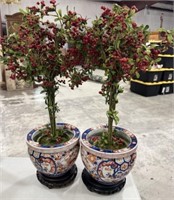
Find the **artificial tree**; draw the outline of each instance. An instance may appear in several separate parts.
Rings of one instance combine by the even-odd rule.
[[[116,4],[110,9],[103,6],[101,8],[103,11],[100,16],[95,19],[92,26],[88,31],[88,35],[89,43],[91,43],[91,49],[94,53],[94,60],[88,59],[96,66],[100,69],[104,70],[106,79],[102,84],[100,94],[105,97],[105,101],[109,108],[107,112],[108,122],[107,124],[108,128],[108,132],[102,136],[100,141],[93,139],[94,144],[104,148],[114,149],[115,148],[120,148],[120,145],[116,144],[114,146],[114,140],[113,121],[117,125],[119,120],[118,113],[116,106],[118,102],[118,95],[123,92],[123,88],[120,86],[120,82],[130,80],[134,76],[139,76],[139,71],[145,71],[151,68],[151,66],[156,64],[160,60],[158,56],[159,53],[173,43],[174,39],[174,31],[170,30],[160,29],[160,32],[163,37],[159,46],[152,45],[148,45],[149,35],[150,33],[148,25],[144,26],[144,25],[139,26],[133,21],[133,17],[137,10],[135,6],[130,8],[126,7],[122,7]],[[122,145],[122,141],[119,141],[122,147],[122,149],[126,145]]]
[[[110,9],[102,6],[103,13],[93,21],[92,27],[88,29],[86,36],[88,42],[91,46],[91,50],[94,54],[93,59],[87,59],[90,66],[92,63],[98,68],[104,70],[105,74],[105,78],[102,82],[102,86],[99,92],[105,99],[108,109],[107,113],[108,121],[106,125],[100,125],[96,127],[90,128],[83,132],[81,138],[81,156],[85,167],[82,173],[82,180],[89,190],[95,192],[102,194],[112,194],[121,190],[124,186],[126,182],[126,177],[133,167],[136,159],[138,142],[136,136],[128,130],[118,126],[119,117],[116,105],[118,102],[118,95],[124,91],[120,84],[121,82],[129,80],[134,76],[139,76],[139,71],[144,71],[151,68],[152,65],[159,61],[158,56],[163,46],[167,46],[174,41],[174,32],[162,30],[164,36],[161,43],[161,46],[156,47],[148,44],[149,29],[148,26],[139,26],[134,22],[132,18],[136,12],[136,7],[129,8],[127,7],[121,7],[116,4]],[[112,126],[115,121],[116,126]]]
[[[76,57],[71,54],[76,46],[78,47],[81,40],[84,37],[86,28],[87,20],[79,15],[74,11],[67,10],[67,12],[64,16],[60,8],[59,10],[55,0],[51,0],[49,6],[46,5],[44,1],[37,2],[35,6],[28,7],[26,10],[20,10],[23,14],[23,19],[16,32],[6,37],[1,38],[1,42],[4,56],[0,57],[6,65],[8,70],[12,71],[11,78],[14,79],[22,79],[26,81],[37,82],[42,88],[41,93],[45,93],[45,103],[47,107],[49,115],[49,120],[50,122],[46,130],[42,130],[42,133],[37,138],[39,142],[47,144],[60,143],[64,141],[61,131],[56,129],[56,114],[59,110],[59,107],[55,99],[57,93],[61,85],[66,83],[66,78],[69,78],[69,84],[72,89],[79,86],[82,82],[87,80],[87,75],[91,70],[89,67],[85,69],[76,67],[81,60],[85,62],[85,56],[81,56],[81,48],[75,48]],[[69,48],[66,52],[62,50],[65,44],[73,44],[74,48]]]

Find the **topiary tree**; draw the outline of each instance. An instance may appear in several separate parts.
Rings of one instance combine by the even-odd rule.
[[[123,92],[123,87],[122,89],[119,82],[130,80],[134,76],[139,76],[139,71],[145,71],[151,67],[151,66],[159,61],[158,54],[174,42],[174,31],[167,31],[163,29],[159,30],[162,32],[163,38],[160,45],[156,47],[152,45],[148,45],[149,35],[150,34],[149,27],[143,25],[139,26],[134,22],[132,18],[137,10],[135,6],[130,8],[126,7],[122,7],[116,4],[115,4],[112,9],[107,8],[103,6],[101,8],[103,11],[100,16],[95,19],[92,26],[88,31],[86,42],[91,44],[91,49],[94,53],[93,59],[88,60],[90,64],[92,63],[100,69],[104,70],[106,79],[102,84],[101,91],[99,92],[105,99],[106,103],[108,106],[107,116],[108,118],[108,133],[101,137],[101,142],[97,144],[105,148],[115,148],[113,139],[114,134],[113,129],[113,121],[117,125],[119,121],[118,112],[116,106],[118,102],[118,95]],[[120,146],[117,143],[116,146]],[[122,143],[121,141],[118,142]]]
[[[55,0],[51,0],[49,6],[46,5],[44,1],[37,2],[35,6],[28,7],[26,10],[20,10],[23,14],[23,20],[19,27],[17,32],[1,39],[1,43],[3,47],[3,54],[5,55],[0,57],[6,65],[8,70],[12,71],[11,78],[14,79],[25,80],[30,81],[39,82],[42,88],[41,93],[45,93],[45,103],[47,107],[50,121],[47,130],[44,131],[39,138],[40,143],[50,144],[63,142],[61,131],[56,129],[56,114],[59,110],[59,107],[55,99],[56,95],[59,90],[61,85],[68,81],[71,88],[77,87],[82,84],[82,82],[87,80],[87,75],[90,71],[89,67],[85,69],[76,67],[80,63],[82,56],[85,63],[85,57],[81,55],[81,49],[76,47],[75,51],[71,47],[66,53],[62,51],[65,44],[69,43],[73,43],[74,47],[78,46],[78,39],[80,40],[84,37],[87,20],[76,13],[77,12],[67,10],[67,12],[64,16],[58,6]],[[72,54],[73,50],[76,54],[76,58]]]

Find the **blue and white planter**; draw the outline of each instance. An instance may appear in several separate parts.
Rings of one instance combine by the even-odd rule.
[[[107,185],[112,185],[117,183],[125,178],[125,177],[131,170],[133,168],[136,157],[137,141],[136,136],[127,130],[119,127],[114,127],[122,136],[123,138],[127,138],[129,142],[128,146],[125,148],[118,150],[105,150],[91,145],[88,140],[89,137],[98,133],[100,133],[103,131],[107,131],[107,127],[105,126],[99,126],[101,127],[91,128],[87,130],[82,134],[81,141],[81,157],[86,169],[91,176],[92,177],[97,181],[102,184]]]
[[[34,136],[38,135],[38,130],[45,128],[45,126],[44,126],[34,129],[27,134],[27,140],[26,140],[28,147],[28,152],[31,160],[34,165],[38,171],[44,174],[54,176],[61,176],[69,170],[74,164],[77,158],[79,151],[79,142],[80,134],[79,130],[75,127],[69,124],[63,123],[57,123],[57,129],[66,129],[72,132],[73,136],[70,140],[65,143],[53,146],[47,146],[41,145],[33,140]]]

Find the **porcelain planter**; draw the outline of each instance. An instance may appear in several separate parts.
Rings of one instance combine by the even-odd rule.
[[[89,178],[93,178],[96,182],[95,184],[99,183],[99,185],[112,186],[116,185],[126,178],[125,177],[131,170],[133,168],[136,157],[137,141],[136,136],[129,131],[125,129],[118,127],[114,127],[122,138],[124,139],[125,138],[128,142],[128,146],[125,148],[118,150],[105,150],[91,145],[88,140],[90,136],[92,136],[102,132],[103,131],[107,131],[107,127],[106,126],[102,126],[95,128],[91,128],[87,130],[82,134],[81,143],[81,156],[87,172],[90,176]],[[87,188],[92,191],[93,189],[91,188]],[[84,173],[81,178],[84,179],[83,177]],[[126,183],[122,183],[124,187],[124,185]],[[112,189],[110,192],[114,192]],[[120,189],[116,188],[118,189],[116,190],[122,190]]]
[[[66,177],[61,180],[64,175],[68,173],[74,173],[69,171],[74,167],[79,151],[79,140],[80,134],[79,130],[75,127],[69,124],[63,123],[57,123],[57,129],[66,129],[72,132],[73,136],[70,140],[65,143],[56,145],[54,146],[47,146],[41,145],[37,142],[36,142],[32,139],[37,135],[39,130],[45,128],[45,126],[44,126],[34,129],[27,134],[27,138],[28,152],[30,158],[32,162],[36,168],[38,173],[44,177],[44,182],[47,182],[47,179],[52,179],[52,182],[55,182],[60,179],[60,183],[57,183],[57,186],[60,186],[61,182],[65,181],[63,180],[65,179],[69,179],[73,177]],[[45,185],[46,185],[50,188],[54,187],[53,183],[52,185],[46,183]],[[40,182],[44,183],[38,178]],[[69,181],[67,180],[64,182]]]

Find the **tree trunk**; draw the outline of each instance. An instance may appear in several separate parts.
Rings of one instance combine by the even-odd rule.
[[[117,90],[115,86],[112,86],[110,90],[109,105],[109,113],[113,113],[111,112],[115,111],[116,107],[116,100],[115,95],[117,95]],[[113,128],[113,120],[114,120],[112,115],[109,115],[108,120],[108,137],[109,145],[112,149],[112,145],[113,141],[112,143]]]
[[[56,118],[55,114],[56,112],[55,108],[56,110],[55,105],[55,92],[53,91],[48,91],[48,97],[47,95],[48,101],[48,109],[50,121],[51,130],[51,134],[54,139],[56,136]]]

